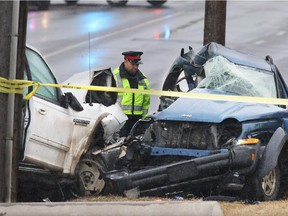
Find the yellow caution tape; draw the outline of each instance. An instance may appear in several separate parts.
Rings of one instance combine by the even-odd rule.
[[[23,89],[30,86],[34,86],[33,91],[23,97],[28,100],[34,95],[40,86],[54,87],[57,88],[66,88],[83,90],[98,91],[115,92],[138,93],[154,95],[173,97],[182,97],[198,99],[219,100],[224,101],[246,102],[251,103],[271,104],[280,105],[288,105],[288,99],[276,98],[269,98],[246,96],[237,96],[214,94],[199,93],[187,92],[178,92],[170,91],[152,90],[154,89],[146,90],[132,89],[111,87],[101,86],[80,86],[76,85],[54,84],[46,84],[37,82],[21,80],[8,80],[4,78],[0,77],[0,92],[6,93],[10,93],[23,94]]]

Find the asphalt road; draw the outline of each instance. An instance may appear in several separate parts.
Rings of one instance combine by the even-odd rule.
[[[157,8],[152,7],[145,1],[129,1],[126,7],[111,7],[104,1],[79,1],[78,5],[68,6],[62,1],[53,1],[49,11],[42,12],[36,11],[29,11],[27,30],[27,42],[39,50],[52,68],[59,82],[63,82],[73,74],[78,72],[90,70],[94,68],[109,67],[114,68],[120,65],[123,59],[121,52],[128,50],[140,50],[144,51],[143,60],[144,64],[139,67],[150,79],[152,89],[160,90],[167,73],[173,61],[180,53],[181,47],[187,50],[189,45],[196,49],[203,45],[204,15],[205,1],[168,1],[163,7]],[[227,1],[226,46],[254,55],[264,57],[270,54],[287,81],[288,79],[286,69],[288,65],[288,56],[287,23],[288,15],[286,10],[288,5],[288,1]],[[159,101],[158,96],[153,96],[150,109],[150,113],[157,109]]]

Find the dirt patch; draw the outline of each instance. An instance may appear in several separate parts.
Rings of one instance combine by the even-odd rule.
[[[288,199],[276,201],[266,202],[256,202],[252,204],[244,202],[219,202],[224,215],[227,216],[245,216],[249,215],[258,216],[279,216],[288,215]],[[177,199],[177,197],[173,198],[174,199],[169,198],[157,197],[150,197],[130,198],[119,196],[97,196],[93,197],[89,197],[81,198],[70,200],[72,202],[110,202],[141,201],[153,201],[157,202],[168,201],[176,201],[174,200],[183,201],[200,201],[203,199]]]
[[[288,213],[288,200],[282,200],[278,201],[264,202],[260,202],[253,204],[247,204],[243,202],[219,202],[222,210],[225,216],[246,216],[250,215],[257,216],[280,216],[287,215]]]
[[[180,197],[177,199],[176,200],[177,196],[175,199],[159,197],[147,197],[133,198],[129,198],[121,196],[114,196],[110,195],[112,196],[98,196],[92,197],[94,196],[88,197],[83,197],[75,199],[69,200],[72,202],[116,202],[135,201],[160,201],[158,202],[165,201],[176,201],[174,200],[185,201],[199,201],[199,199],[181,199],[181,197]]]

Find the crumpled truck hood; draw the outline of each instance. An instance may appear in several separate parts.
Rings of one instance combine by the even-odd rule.
[[[219,123],[228,118],[232,118],[236,119],[241,122],[242,121],[265,118],[278,118],[284,114],[288,115],[283,108],[273,105],[266,104],[252,103],[235,102],[227,101],[216,101],[203,99],[183,98],[178,98],[176,101],[163,111],[156,113],[152,116],[157,120],[185,121],[210,122]],[[213,90],[205,89],[195,89],[190,92],[198,93],[213,94],[223,94],[223,92]]]

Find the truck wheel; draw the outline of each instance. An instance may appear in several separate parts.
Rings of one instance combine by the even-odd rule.
[[[257,197],[261,200],[268,201],[275,200],[278,198],[280,190],[280,179],[281,175],[280,170],[278,165],[265,176],[261,179],[259,179],[259,197]]]
[[[87,159],[82,159],[78,164],[76,170],[76,174],[78,181],[78,185],[79,189],[78,192],[80,196],[84,196],[95,195],[99,194],[103,189],[105,185],[104,179],[103,179],[99,170],[100,166],[100,164],[99,164],[93,160]]]
[[[147,0],[147,2],[154,6],[161,6],[168,0]]]
[[[127,4],[128,0],[107,0],[107,3],[111,6],[125,6]]]

